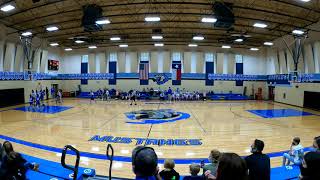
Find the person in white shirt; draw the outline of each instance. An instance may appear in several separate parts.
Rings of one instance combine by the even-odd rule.
[[[300,143],[300,139],[299,137],[295,137],[292,142],[290,149],[291,150],[287,153],[284,153],[283,156],[283,166],[289,166],[291,162],[292,163],[295,165],[301,165],[304,154],[304,149],[302,145]]]
[[[105,93],[106,101],[108,101],[110,96],[109,90],[107,89]]]
[[[137,91],[135,90],[131,90],[130,97],[131,102],[130,105],[132,105],[134,101],[135,105],[137,105],[136,100],[137,95]]]

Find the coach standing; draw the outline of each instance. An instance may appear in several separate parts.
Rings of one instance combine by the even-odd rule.
[[[46,95],[46,100],[50,99],[49,98],[49,91],[47,87],[46,87],[45,91]]]

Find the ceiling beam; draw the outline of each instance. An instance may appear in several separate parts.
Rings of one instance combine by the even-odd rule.
[[[73,23],[76,21],[81,21],[81,18],[73,18],[75,19],[71,19],[54,23],[38,25],[23,29],[20,31],[24,31],[36,28],[44,28],[47,26],[54,24],[62,24],[63,26],[63,23]],[[302,28],[288,23],[285,23],[276,21],[264,20],[264,22],[269,23],[273,23],[283,25],[281,26],[286,26],[296,28]],[[161,14],[170,15],[174,15],[172,14],[184,16],[188,15],[197,16],[203,16],[203,14],[197,13],[182,13],[184,14],[178,13],[163,13]],[[244,20],[257,21],[261,21],[261,19],[248,17],[240,16],[238,16],[234,17],[240,19]],[[132,16],[141,15],[145,15],[145,13],[137,13],[135,14],[117,15],[109,16],[109,17],[120,16],[128,16],[128,17]],[[12,34],[15,33],[19,33],[17,30],[16,32],[12,32]],[[176,21],[177,22],[183,22],[181,21]],[[174,22],[174,21],[170,21],[170,22]],[[128,22],[126,23],[130,23],[132,22]],[[111,24],[115,24],[117,23],[113,23]],[[163,22],[162,20],[160,23]],[[120,21],[118,24],[121,23]],[[279,31],[281,31],[280,28]],[[78,27],[73,27],[76,28]],[[43,33],[38,33],[41,34]],[[159,14],[158,12],[157,14]]]

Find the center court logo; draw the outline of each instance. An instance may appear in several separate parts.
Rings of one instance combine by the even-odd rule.
[[[126,124],[127,123],[132,124],[158,124],[175,122],[180,120],[184,120],[190,118],[190,114],[182,112],[177,112],[171,109],[161,109],[157,110],[146,110],[134,111],[126,113],[125,114],[127,118]]]

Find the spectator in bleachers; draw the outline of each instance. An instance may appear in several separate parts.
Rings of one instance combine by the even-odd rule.
[[[191,176],[186,176],[182,179],[185,180],[204,180],[204,176],[198,176],[199,171],[200,173],[200,167],[201,169],[200,165],[196,164],[192,164],[188,167],[190,168],[190,172]]]
[[[320,136],[316,137],[315,136],[313,143],[313,145],[314,151],[319,152],[320,152]]]
[[[0,142],[0,178],[1,180],[5,172],[2,168],[3,154],[4,154],[3,151],[2,145]]]
[[[295,137],[292,142],[292,143],[290,147],[290,151],[288,153],[284,153],[283,156],[283,166],[287,165],[288,167],[292,162],[295,165],[301,165],[302,160],[304,153],[303,147],[300,143],[300,139],[299,137]]]
[[[262,153],[262,152],[264,148],[264,142],[260,140],[256,139],[252,145],[251,146],[251,150],[252,154],[251,155],[246,157],[245,159],[247,166],[249,170],[249,179],[252,180],[270,180],[270,160],[269,156],[266,155]]]
[[[19,153],[12,151],[8,156],[8,157],[4,163],[4,165],[6,165],[7,172],[6,173],[5,178],[9,180],[22,180],[26,179],[25,175],[27,171],[27,170],[31,170],[38,171],[39,165],[34,163],[32,164],[26,161]]]
[[[210,164],[205,165],[203,168],[203,175],[206,171],[210,170],[211,174],[215,176],[216,176],[217,169],[218,163],[218,159],[219,159],[221,155],[220,151],[219,151],[215,149],[213,150],[211,150],[208,160],[209,160]]]
[[[217,176],[213,176],[210,171],[206,171],[205,173],[205,177],[209,180],[246,180],[248,179],[248,175],[246,163],[244,159],[243,159],[238,155],[234,153],[223,153],[219,159],[219,162],[217,170]]]
[[[136,176],[135,179],[138,180],[161,180],[161,178],[158,173],[159,170],[158,165],[158,158],[153,148],[150,147],[138,146],[133,150],[132,155],[132,169]]]
[[[174,170],[175,164],[174,160],[170,159],[166,159],[164,163],[164,170],[163,170],[159,173],[160,177],[164,180],[179,180],[180,178],[180,177],[179,173]]]
[[[26,171],[30,169],[33,170],[38,171],[39,165],[35,163],[30,163],[25,160],[19,153],[15,152],[14,152],[12,144],[8,141],[6,141],[3,143],[2,158],[1,168],[0,175],[0,179],[12,180],[14,179],[16,180],[25,179],[25,175]]]
[[[320,178],[320,152],[308,152],[304,157],[304,162],[301,171],[301,180],[319,180]]]
[[[319,151],[320,143],[320,136],[314,138],[313,145],[314,151],[309,152],[304,155],[304,160],[303,158],[302,166],[300,166],[301,173],[300,178],[302,180],[316,180],[320,179],[320,149]]]

